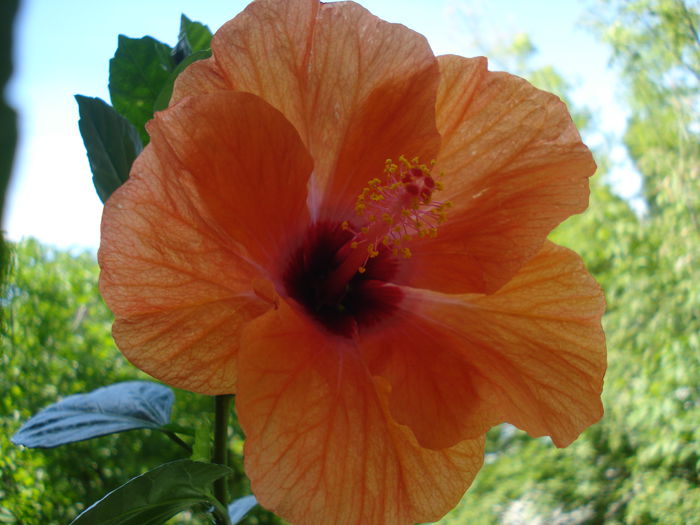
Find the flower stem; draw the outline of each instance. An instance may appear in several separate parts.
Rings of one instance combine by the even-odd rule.
[[[233,395],[227,394],[215,396],[215,411],[214,444],[212,458],[212,463],[227,465],[228,435],[228,417],[230,412],[233,399]],[[229,502],[227,479],[224,477],[214,481],[214,496],[226,509]]]

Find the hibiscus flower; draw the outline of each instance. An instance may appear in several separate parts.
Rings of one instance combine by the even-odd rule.
[[[169,108],[157,114],[147,127],[151,140],[132,168],[130,178],[106,203],[102,225],[100,288],[115,317],[113,334],[119,348],[136,367],[175,387],[207,394],[236,393],[236,410],[245,435],[245,468],[260,503],[295,524],[402,524],[437,520],[458,502],[482,464],[485,431],[506,421],[536,436],[549,435],[557,446],[566,446],[602,415],[600,396],[606,359],[600,319],[604,309],[603,294],[576,254],[546,240],[557,223],[587,207],[588,181],[596,166],[561,101],[513,75],[488,71],[485,58],[434,57],[424,37],[400,25],[386,23],[353,2],[323,4],[315,0],[258,0],[219,30],[212,40],[212,58],[192,64],[178,79]]]

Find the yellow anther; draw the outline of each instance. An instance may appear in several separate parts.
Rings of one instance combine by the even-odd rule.
[[[346,221],[342,225],[343,230],[349,231],[354,235],[348,244],[354,249],[366,244],[367,250],[361,250],[354,255],[352,269],[357,264],[367,264],[361,261],[364,254],[365,261],[380,254],[380,249],[399,257],[408,258],[412,255],[407,243],[416,239],[436,236],[438,225],[446,220],[446,210],[452,204],[433,201],[433,192],[443,187],[442,183],[437,181],[431,169],[435,162],[421,164],[416,156],[409,161],[406,156],[401,155],[395,164],[391,159],[386,159],[382,178],[372,178],[358,195],[355,205],[355,210],[362,218],[353,225]],[[360,273],[365,270],[365,266],[361,266]]]
[[[344,232],[345,231],[349,230],[349,225],[348,221],[343,221],[341,224],[341,228]]]
[[[357,271],[361,274],[365,273],[366,269],[364,266],[360,266]]]

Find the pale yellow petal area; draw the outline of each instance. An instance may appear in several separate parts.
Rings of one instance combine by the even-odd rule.
[[[315,163],[314,176],[309,187],[311,209],[317,216],[342,220],[351,218],[356,197],[369,180],[382,175],[386,158],[419,156],[427,162],[436,156],[439,143],[435,122],[435,101],[438,79],[437,63],[424,37],[403,26],[382,21],[357,4],[348,2],[322,4],[315,0],[258,0],[221,28],[213,38],[212,48],[219,70],[234,89],[254,93],[281,111],[299,132]]]
[[[351,342],[327,333],[305,314],[281,301],[278,308],[251,322],[246,329],[241,352],[237,410],[245,436],[245,466],[254,493],[262,505],[290,522],[308,525],[359,525],[372,524],[393,525],[435,521],[456,505],[478,471],[483,461],[483,436],[437,452],[420,447],[409,429],[394,422],[389,414],[386,399],[389,388],[385,380],[373,379]]]
[[[583,143],[564,103],[554,95],[537,89],[521,78],[504,73],[487,71],[485,58],[439,57],[441,81],[437,102],[437,124],[443,139],[435,172],[443,174],[444,190],[435,194],[437,201],[449,200],[454,204],[436,238],[424,240],[412,247],[412,271],[407,282],[412,286],[452,293],[475,292],[493,292],[508,281],[528,259],[538,252],[547,236],[556,225],[571,215],[582,211],[587,207],[589,191],[588,179],[597,168],[591,154]]]
[[[480,431],[485,426],[505,421],[515,425],[536,437],[550,435],[557,446],[566,446],[602,416],[601,394],[606,366],[605,340],[600,321],[605,307],[602,290],[588,273],[577,254],[547,241],[541,252],[528,262],[511,281],[492,295],[448,295],[404,288],[403,313],[394,330],[378,332],[364,343],[373,372],[387,378],[392,386],[391,401],[392,413],[397,421],[410,426],[421,444],[432,447],[449,445]]]

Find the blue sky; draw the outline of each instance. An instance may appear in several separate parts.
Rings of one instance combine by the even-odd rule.
[[[110,2],[103,0],[24,0],[18,18],[15,37],[15,73],[7,94],[12,105],[18,109],[20,138],[3,226],[12,241],[29,235],[59,247],[96,249],[99,243],[99,224],[102,206],[94,191],[88,164],[77,124],[78,114],[73,94],[97,96],[108,101],[108,62],[116,48],[118,33],[137,38],[149,34],[172,45],[176,40],[181,12],[215,30],[249,3],[243,0],[123,0]],[[574,102],[589,105],[598,116],[602,128],[614,139],[624,130],[625,116],[614,72],[608,68],[609,52],[583,25],[587,4],[573,0],[549,1],[541,0],[359,0],[373,13],[389,21],[402,23],[426,36],[436,54],[453,53],[468,56],[482,53],[479,46],[509,42],[518,32],[528,33],[539,50],[537,63],[554,65],[575,87]],[[619,147],[612,151],[620,163],[614,175],[623,193],[632,194],[637,187]],[[591,143],[603,140],[601,136],[583,137]]]

